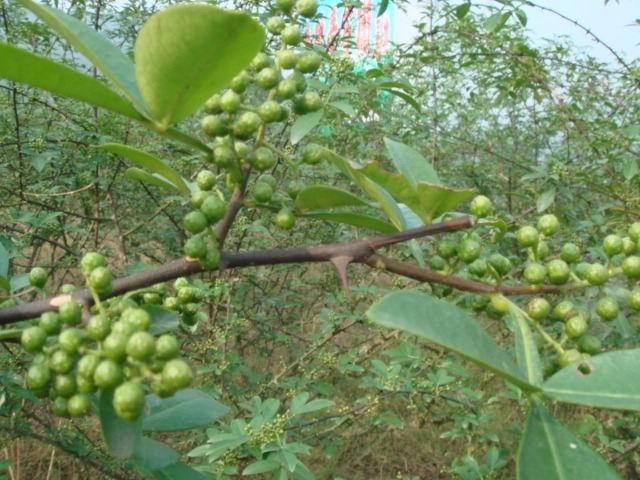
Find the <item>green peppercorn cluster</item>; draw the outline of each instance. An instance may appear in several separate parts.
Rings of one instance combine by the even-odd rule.
[[[20,342],[25,350],[34,356],[26,376],[26,384],[39,398],[50,398],[52,413],[62,416],[80,417],[88,413],[91,407],[91,396],[102,390],[112,391],[114,411],[123,419],[134,420],[140,416],[143,410],[146,392],[151,391],[162,397],[170,396],[180,389],[187,387],[194,377],[190,365],[179,358],[180,346],[176,338],[169,334],[154,336],[150,331],[152,321],[149,313],[132,300],[116,298],[102,303],[99,299],[112,289],[111,275],[101,254],[90,252],[81,260],[81,267],[89,287],[97,298],[98,304],[83,324],[81,306],[70,298],[59,306],[57,312],[43,312],[36,324],[23,329]]]
[[[178,312],[183,323],[188,326],[196,325],[199,321],[204,321],[208,318],[205,312],[201,311],[201,302],[206,298],[206,292],[189,282],[188,278],[180,277],[174,281],[175,294],[166,296],[163,301],[163,307],[172,311]]]

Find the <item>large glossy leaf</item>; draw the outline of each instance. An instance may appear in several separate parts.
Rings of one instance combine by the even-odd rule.
[[[415,189],[418,182],[441,183],[440,179],[435,171],[428,161],[418,152],[412,148],[404,144],[385,137],[384,142],[397,170],[407,179]]]
[[[305,136],[319,124],[324,114],[323,110],[319,110],[314,112],[299,116],[292,125],[290,133],[290,141],[292,145],[294,145],[301,141]]]
[[[174,431],[204,427],[227,413],[230,409],[218,402],[204,392],[194,389],[185,389],[179,391],[171,397],[162,399],[154,395],[148,395],[146,401],[149,412],[143,419],[143,430],[148,431]]]
[[[543,383],[543,377],[542,366],[538,350],[536,346],[534,337],[526,320],[516,305],[509,304],[510,316],[513,321],[513,325],[516,344],[516,356],[518,365],[525,374],[530,384],[539,385]]]
[[[517,466],[517,480],[620,480],[620,478],[602,458],[580,439],[558,422],[539,404],[533,403],[519,448]]]
[[[265,34],[261,25],[247,14],[229,11],[205,4],[178,4],[154,14],[144,25],[140,31],[134,46],[136,80],[145,103],[160,130],[166,129],[170,125],[183,119],[204,103],[206,99],[223,87],[248,64],[263,45]]]
[[[145,120],[131,104],[114,92],[108,86],[92,77],[79,72],[68,67],[22,49],[0,42],[0,77],[25,84],[29,86],[46,90],[54,94],[79,100],[126,116],[138,120]]]
[[[104,438],[107,445],[110,451],[115,458],[122,460],[132,457],[141,439],[142,424],[141,420],[131,421],[127,421],[120,418],[116,413],[112,405],[113,397],[113,389],[103,389],[99,395],[98,408],[98,412]]]
[[[388,191],[397,202],[405,204],[426,223],[430,223],[436,217],[450,210],[473,194],[474,190],[462,189],[457,189],[438,184],[426,183],[418,180],[415,187],[403,174],[385,171],[378,162],[370,162],[359,169],[361,173]]]
[[[313,218],[330,222],[340,223],[369,229],[383,233],[391,233],[399,231],[396,227],[382,220],[368,215],[352,212],[311,212],[303,214],[304,217]]]
[[[124,173],[125,177],[129,179],[134,181],[138,181],[152,185],[173,190],[178,190],[175,186],[167,181],[162,177],[150,174],[143,170],[136,167],[132,167],[127,169]]]
[[[533,391],[540,389],[530,384],[520,369],[513,361],[507,352],[498,347],[495,343],[467,312],[447,302],[417,291],[402,291],[389,294],[371,306],[367,312],[368,318],[380,325],[414,334],[447,348],[488,369],[526,390]]]
[[[146,152],[122,144],[111,143],[101,145],[100,148],[127,158],[138,165],[147,169],[154,173],[162,176],[176,187],[179,191],[185,195],[190,195],[190,191],[186,183],[180,174],[169,165],[160,159]]]
[[[141,112],[145,111],[144,104],[136,83],[133,62],[117,47],[101,34],[80,20],[46,5],[28,0],[17,0],[23,5],[37,15],[62,37],[66,39],[72,46],[86,57],[111,81],[118,87],[121,91]]]
[[[135,449],[133,459],[144,468],[150,471],[158,470],[168,466],[176,462],[179,458],[178,453],[163,443],[147,437],[142,437]]]
[[[605,408],[631,410],[640,410],[640,382],[637,377],[640,370],[640,349],[632,349],[605,353],[590,358],[582,363],[567,367],[558,372],[546,381],[543,385],[544,394],[554,399],[566,402]]]
[[[152,335],[158,335],[176,330],[179,326],[178,315],[175,311],[168,310],[158,305],[146,304],[141,307],[151,316],[151,324],[148,330]]]
[[[296,208],[301,211],[308,211],[313,210],[328,209],[345,206],[365,206],[367,203],[350,192],[342,189],[325,185],[312,185],[300,191],[296,198],[295,203]]]

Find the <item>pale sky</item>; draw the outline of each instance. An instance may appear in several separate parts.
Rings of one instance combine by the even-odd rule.
[[[640,26],[631,26],[640,15],[640,0],[612,0],[605,7],[604,0],[534,0],[534,3],[551,8],[577,21],[592,32],[628,60],[640,57]],[[610,53],[603,47],[594,41],[582,30],[554,14],[532,7],[524,7],[528,20],[527,28],[534,39],[552,38],[562,35],[568,36],[575,44],[585,48],[590,54],[603,61],[614,61]],[[398,12],[396,23],[396,41],[401,42],[409,40],[413,33],[409,27],[418,17],[420,2],[416,2],[406,15]]]

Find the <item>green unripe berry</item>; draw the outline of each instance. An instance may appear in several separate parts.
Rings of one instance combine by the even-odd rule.
[[[628,234],[632,241],[636,243],[640,242],[640,222],[636,222],[630,226],[628,230]]]
[[[311,18],[317,14],[318,5],[317,0],[297,0],[295,4],[295,11],[303,17],[307,18]]]
[[[251,82],[251,76],[245,71],[243,71],[237,75],[231,81],[229,87],[236,93],[241,94],[247,89]]]
[[[508,313],[509,309],[509,304],[508,300],[501,295],[492,295],[490,302],[491,307],[497,312],[504,314]]]
[[[527,313],[532,319],[540,321],[546,317],[551,311],[551,307],[549,303],[546,299],[542,298],[534,298],[528,303],[527,308]]]
[[[111,292],[112,284],[112,276],[110,270],[106,267],[96,267],[90,274],[88,280],[88,285],[101,296],[107,294]]]
[[[126,324],[130,325],[134,331],[139,331],[148,329],[151,324],[151,318],[148,312],[143,309],[139,308],[131,307],[133,308],[128,308],[122,313],[121,317],[121,321]]]
[[[37,390],[42,389],[48,386],[51,381],[52,375],[50,369],[45,365],[37,364],[33,364],[29,369],[27,373],[26,379],[27,387],[32,390]]]
[[[581,262],[576,265],[575,266],[574,270],[576,275],[579,279],[584,280],[586,279],[587,271],[589,268],[590,264],[585,262]]]
[[[510,260],[504,256],[498,253],[495,253],[489,256],[488,261],[489,265],[501,276],[508,274],[512,267]]]
[[[143,389],[139,384],[131,382],[126,382],[115,389],[113,399],[113,406],[118,416],[123,419],[130,421],[132,421],[138,418],[142,412],[144,405],[145,398]]]
[[[525,248],[534,246],[538,243],[539,237],[538,231],[534,227],[530,226],[523,226],[517,231],[516,236],[517,241],[520,246]]]
[[[637,243],[633,241],[630,237],[623,237],[623,253],[626,255],[631,255],[637,252],[638,248],[638,247]]]
[[[276,158],[273,152],[269,148],[265,147],[260,147],[254,151],[254,155],[252,159],[252,165],[259,171],[264,171],[273,167],[276,162]]]
[[[58,345],[60,349],[70,354],[75,354],[80,348],[84,341],[84,331],[76,328],[68,328],[61,332],[58,338]]]
[[[577,313],[575,305],[571,301],[565,300],[557,304],[553,310],[552,314],[553,318],[559,321],[565,322]]]
[[[55,377],[54,384],[54,389],[57,395],[64,398],[68,398],[75,394],[77,390],[77,385],[75,379],[72,375],[66,374],[60,374]]]
[[[70,371],[74,364],[74,359],[71,355],[64,351],[60,350],[54,351],[49,359],[49,366],[54,372],[59,373],[66,373]]]
[[[118,364],[112,360],[106,359],[107,360],[102,360],[95,370],[93,380],[94,378],[95,385],[101,388],[112,388],[118,385],[122,382],[123,374],[122,370]]]
[[[275,218],[275,225],[282,229],[287,230],[291,229],[295,223],[295,216],[291,210],[287,208],[282,208],[277,214]]]
[[[205,256],[198,259],[203,268],[207,270],[212,270],[218,267],[220,262],[221,256],[220,252],[216,246],[210,246],[207,250]]]
[[[618,316],[619,312],[619,306],[617,301],[612,297],[606,297],[599,299],[595,308],[597,315],[605,321],[609,321],[613,320]]]
[[[259,202],[266,203],[270,201],[274,193],[272,188],[268,183],[259,182],[254,185],[253,194],[254,198]]]
[[[452,241],[448,240],[441,240],[437,245],[436,250],[438,254],[445,259],[449,259],[455,256],[457,252],[456,244]]]
[[[212,189],[216,184],[216,176],[212,171],[208,170],[202,170],[197,174],[196,179],[196,183],[198,187],[202,190],[207,191]]]
[[[67,411],[71,417],[82,417],[89,411],[90,407],[90,400],[87,394],[79,393],[74,395],[68,400],[67,405]]]
[[[126,335],[111,332],[103,341],[101,346],[103,352],[107,358],[118,362],[122,360],[126,357],[126,350],[128,338]]]
[[[191,211],[184,217],[183,222],[185,229],[189,232],[193,234],[197,234],[205,230],[208,225],[208,221],[203,213],[199,211]]]
[[[82,258],[80,263],[81,269],[84,275],[87,276],[91,273],[91,271],[98,267],[102,267],[106,266],[106,261],[103,255],[96,252],[87,252]]]
[[[76,286],[71,284],[63,284],[60,288],[60,292],[63,294],[70,294],[76,291]]]
[[[597,337],[590,335],[585,335],[579,340],[578,344],[578,348],[581,352],[586,353],[591,355],[595,355],[600,352],[601,348],[601,341]]]
[[[281,11],[284,13],[290,13],[292,10],[294,6],[295,2],[295,0],[276,0],[276,7]]]
[[[560,255],[561,259],[570,264],[576,262],[580,260],[581,254],[579,247],[573,243],[566,243],[561,247]]]
[[[158,293],[152,292],[145,292],[142,296],[142,303],[150,305],[158,305],[162,303],[162,299],[160,295]]]
[[[302,153],[302,162],[308,164],[312,165],[320,163],[324,157],[324,149],[320,145],[313,143],[309,143],[303,148]]]
[[[162,334],[156,341],[156,357],[161,360],[169,360],[175,357],[179,354],[180,350],[180,346],[177,340],[173,335],[167,334]]]
[[[95,354],[90,353],[85,355],[78,361],[77,368],[77,373],[78,375],[92,380],[96,369],[99,364],[100,364],[101,360],[99,356]]]
[[[221,116],[217,115],[206,115],[201,121],[201,128],[205,134],[211,137],[219,137],[227,135],[228,131],[227,125],[225,121]]]
[[[302,40],[302,35],[299,29],[296,25],[288,25],[282,30],[281,35],[282,40],[285,45],[295,46],[299,44]]]
[[[284,99],[290,99],[294,97],[298,91],[298,88],[295,80],[291,78],[287,78],[280,81],[277,88],[276,92],[278,96]]]
[[[258,114],[254,112],[243,112],[234,124],[232,129],[235,137],[239,139],[248,139],[255,133],[262,124],[262,120]]]
[[[180,359],[174,359],[167,361],[162,370],[161,380],[166,388],[171,391],[176,391],[189,386],[193,379],[193,373],[191,367],[184,361]]]
[[[437,271],[442,271],[446,268],[447,264],[445,259],[438,255],[434,255],[430,257],[429,256],[428,262],[427,262],[430,269]]]
[[[21,336],[21,342],[22,346],[27,352],[34,353],[40,351],[45,344],[47,339],[47,333],[44,329],[39,326],[33,326],[27,328],[22,331]]]
[[[102,314],[98,314],[90,318],[86,329],[88,338],[94,340],[99,341],[105,338],[109,333],[111,329],[111,322],[109,318]]]
[[[183,251],[184,251],[185,256],[193,258],[199,258],[205,255],[207,249],[207,245],[205,240],[202,237],[198,236],[189,239],[185,242]]]
[[[539,260],[543,260],[549,256],[550,252],[549,246],[548,245],[546,241],[540,240],[534,250],[535,254],[535,257]]]
[[[216,222],[221,219],[224,215],[226,210],[226,206],[225,202],[216,195],[212,195],[206,198],[200,208],[200,210],[204,215],[209,223],[212,224]]]
[[[571,349],[558,354],[557,359],[556,357],[556,362],[560,368],[565,368],[578,362],[582,360],[582,354],[576,349]]]
[[[276,58],[278,66],[283,69],[293,69],[296,65],[298,61],[299,56],[295,51],[288,49],[284,49],[286,50],[281,50],[276,53]]]
[[[636,311],[640,311],[640,287],[635,287],[629,294],[627,301],[628,301],[629,308]]]
[[[234,149],[235,153],[239,158],[244,159],[248,157],[251,152],[250,148],[246,143],[237,141],[235,142],[234,143]]]
[[[623,249],[623,242],[621,237],[617,235],[611,234],[606,236],[603,242],[603,249],[605,253],[609,258],[616,255],[622,253]]]
[[[595,264],[590,264],[586,271],[585,279],[592,285],[599,286],[605,284],[609,278],[609,274],[607,268],[601,264],[597,263],[593,263]]]
[[[322,106],[322,102],[320,97],[318,93],[314,91],[307,91],[298,98],[294,100],[294,111],[299,114],[304,114],[312,112],[319,110]]]
[[[266,28],[269,33],[276,35],[280,34],[284,28],[286,24],[284,20],[280,17],[275,16],[269,18],[266,23]]]
[[[153,336],[147,332],[141,331],[133,334],[129,339],[126,346],[126,352],[128,356],[137,360],[144,361],[152,357],[155,352],[155,340]]]
[[[311,51],[307,52],[300,56],[295,66],[296,70],[302,73],[312,73],[316,71],[320,66],[322,62],[322,57],[315,52]]]
[[[525,268],[523,272],[523,276],[526,282],[532,285],[538,285],[544,283],[546,276],[546,268],[542,264],[538,263],[529,263]]]
[[[52,413],[57,416],[61,417],[65,417],[68,415],[67,404],[67,400],[62,397],[56,397],[52,403]]]
[[[58,312],[59,319],[65,324],[70,325],[75,325],[80,323],[82,314],[81,307],[80,305],[72,300],[70,300],[60,305]]]
[[[556,216],[552,214],[546,214],[539,218],[537,226],[539,231],[546,236],[551,236],[555,234],[559,229],[560,224]]]
[[[292,180],[292,181],[288,183],[286,187],[286,191],[290,198],[294,200],[297,198],[301,191],[305,189],[305,184],[301,181],[296,180]]]
[[[261,71],[262,69],[267,68],[272,65],[272,60],[268,55],[263,52],[259,52],[252,60],[250,64],[250,68],[257,72]]]
[[[57,334],[61,328],[61,322],[57,313],[53,312],[46,312],[41,315],[39,322],[39,326],[49,335]]]
[[[479,258],[469,264],[468,269],[471,274],[478,277],[482,277],[487,274],[488,270],[488,266],[486,261],[480,258]]]
[[[482,218],[487,216],[491,214],[493,207],[491,200],[487,197],[483,195],[478,195],[471,201],[470,206],[470,213],[478,218]]]
[[[458,256],[463,262],[468,264],[479,258],[481,252],[481,248],[480,244],[476,241],[471,239],[464,239],[460,244],[458,248]]]
[[[624,259],[622,263],[622,270],[625,276],[631,279],[636,279],[640,278],[640,257],[632,255]]]
[[[204,105],[204,111],[209,114],[216,114],[221,112],[221,98],[219,94],[215,94],[206,101]]]
[[[263,122],[270,123],[280,121],[281,115],[281,111],[282,107],[278,102],[271,100],[267,100],[258,107],[258,113]]]
[[[257,85],[266,90],[268,90],[277,86],[281,78],[278,70],[274,68],[268,67],[260,71],[256,76],[256,81]]]
[[[547,272],[547,276],[552,284],[559,285],[565,284],[569,280],[571,272],[569,267],[566,262],[560,259],[554,259],[547,263],[546,268]]]
[[[583,316],[577,315],[568,319],[566,323],[564,328],[566,335],[570,338],[576,338],[580,337],[585,334],[588,329],[588,323]]]
[[[222,110],[227,113],[235,113],[240,108],[241,102],[241,96],[232,90],[227,90],[222,96],[220,102],[220,106]]]
[[[225,146],[219,146],[214,149],[213,157],[215,164],[222,168],[227,168],[232,165],[235,160],[235,155],[234,150],[229,147]]]
[[[270,174],[263,174],[257,179],[256,183],[266,183],[268,184],[275,190],[277,186],[277,182],[274,176]]]
[[[39,267],[33,267],[29,273],[28,279],[31,286],[38,288],[42,288],[46,284],[47,278],[47,273],[43,268]]]

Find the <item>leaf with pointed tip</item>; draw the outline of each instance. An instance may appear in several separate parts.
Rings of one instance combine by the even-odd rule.
[[[56,9],[30,0],[17,0],[39,17],[77,50],[90,60],[104,75],[118,87],[121,91],[136,107],[141,112],[145,112],[144,104],[136,83],[133,62],[116,46],[101,34],[80,20]]]
[[[510,316],[514,323],[514,334],[516,342],[516,357],[519,367],[524,371],[529,382],[534,385],[541,385],[543,381],[543,376],[541,363],[538,350],[530,328],[526,320],[518,308],[511,303],[509,304]]]
[[[171,397],[165,399],[161,399],[155,395],[148,395],[146,401],[149,413],[143,419],[143,430],[159,432],[174,431],[205,427],[213,421],[223,416],[228,412],[229,408],[214,399],[202,391],[195,389],[184,389],[179,391]]]
[[[43,89],[60,96],[71,98],[117,113],[139,121],[145,120],[140,113],[128,102],[103,83],[91,77],[64,65],[52,61],[46,58],[8,44],[0,42],[0,77],[33,87]]]
[[[620,480],[620,478],[606,462],[584,442],[558,422],[537,402],[533,402],[529,414],[525,430],[520,442],[517,461],[517,480],[523,480]]]
[[[158,470],[168,466],[176,462],[179,458],[178,453],[163,443],[147,437],[142,437],[135,449],[133,457],[134,461],[142,465],[142,467],[151,471]]]
[[[545,395],[556,400],[572,403],[604,408],[640,411],[640,389],[638,379],[638,373],[640,369],[640,349],[631,349],[604,353],[592,357],[580,363],[569,366],[561,370],[547,380],[542,387]]]
[[[384,142],[397,170],[407,179],[415,189],[418,182],[423,182],[441,184],[440,178],[427,160],[418,152],[412,148],[402,143],[393,140],[389,138],[384,138]]]
[[[303,212],[312,210],[327,209],[345,206],[367,206],[366,202],[350,192],[339,188],[326,185],[311,185],[300,191],[295,200],[295,205],[298,210]]]
[[[527,391],[540,391],[539,387],[530,384],[520,369],[512,360],[508,353],[500,348],[467,312],[450,303],[416,291],[402,291],[389,294],[372,305],[367,312],[367,317],[377,324],[394,329],[398,329],[424,338],[451,350],[479,365],[490,370]]]
[[[130,180],[137,181],[151,185],[178,191],[175,186],[156,174],[151,174],[143,170],[136,167],[130,167],[124,172],[124,176]]]
[[[122,420],[116,413],[113,406],[113,389],[103,389],[100,393],[98,403],[98,414],[102,428],[103,435],[106,443],[110,451],[115,458],[122,460],[129,458],[133,455],[141,439],[142,423],[141,419],[133,421]]]
[[[145,104],[160,130],[165,130],[172,124],[186,118],[212,95],[222,88],[247,65],[260,50],[265,40],[264,28],[249,15],[222,9],[207,4],[177,4],[156,13],[143,25],[135,42],[134,51],[136,80]]]
[[[290,141],[292,145],[294,145],[301,141],[304,137],[320,123],[324,113],[322,109],[299,116],[292,125],[290,135]]]
[[[127,158],[138,165],[151,170],[154,174],[158,174],[175,186],[179,191],[185,195],[190,195],[190,190],[183,178],[176,170],[160,159],[146,152],[121,144],[110,143],[100,145],[100,148],[105,150]]]

